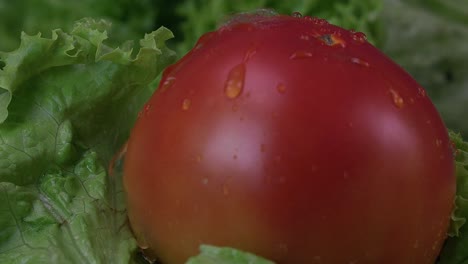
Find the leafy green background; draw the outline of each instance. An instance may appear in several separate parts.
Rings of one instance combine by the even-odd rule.
[[[136,261],[132,257],[136,244],[126,224],[119,175],[108,176],[107,167],[111,158],[123,144],[141,106],[155,88],[155,83],[161,70],[175,59],[175,54],[167,48],[166,44],[182,56],[191,48],[202,33],[213,30],[233,13],[250,11],[257,8],[274,8],[277,12],[289,14],[297,10],[305,15],[322,17],[340,26],[365,32],[370,41],[410,72],[427,90],[449,127],[468,139],[468,124],[464,117],[468,116],[468,44],[468,2],[464,0],[244,0],[229,1],[209,0],[86,0],[80,1],[62,0],[0,0],[0,52],[0,74],[0,263],[126,263]],[[468,147],[455,132],[452,137],[459,151],[457,158],[458,193],[451,232],[440,258],[440,264],[465,264],[468,257],[466,217],[468,213],[467,159]],[[200,255],[189,260],[190,264],[222,263],[227,264],[261,264],[270,262],[233,249],[203,246]],[[91,17],[97,20],[83,20],[73,24],[83,17]]]

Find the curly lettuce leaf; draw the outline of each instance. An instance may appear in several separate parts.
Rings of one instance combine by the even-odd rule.
[[[290,14],[294,12],[299,12],[304,15],[321,17],[327,19],[331,23],[350,29],[366,32],[368,38],[371,42],[375,42],[379,38],[381,31],[381,27],[379,15],[381,11],[381,0],[335,0],[331,1],[303,0],[282,1],[270,0],[253,0],[221,1],[213,0],[207,1],[187,0],[182,2],[176,7],[177,14],[182,20],[179,25],[183,40],[179,42],[178,51],[182,54],[186,53],[203,33],[215,30],[219,24],[223,22],[227,15],[242,12],[250,12],[256,9],[265,8],[272,9],[280,13]]]
[[[222,248],[208,245],[202,245],[200,248],[201,253],[197,256],[190,258],[185,264],[274,264],[274,262],[265,259],[250,253],[245,252],[231,248],[226,247]]]
[[[106,193],[107,175],[95,152],[90,151],[83,154],[82,158],[74,165],[65,167],[50,166],[48,171],[44,173],[36,185],[19,186],[9,182],[0,182],[0,224],[2,231],[0,238],[0,257],[5,264],[22,263],[128,263],[136,246],[133,236],[125,224],[126,214],[124,210],[113,208],[107,201]]]
[[[129,39],[137,40],[146,32],[150,32],[154,27],[159,11],[163,8],[156,8],[154,0],[103,0],[97,1],[93,0],[69,1],[43,0],[0,0],[0,50],[12,50],[19,45],[20,32],[24,31],[29,34],[35,34],[38,32],[50,32],[50,30],[61,27],[68,32],[72,29],[73,22],[84,17],[103,18],[115,25],[109,29],[113,35],[112,43],[117,44]]]
[[[468,226],[467,222],[468,216],[468,143],[463,141],[461,135],[451,132],[450,135],[455,148],[456,161],[457,193],[455,201],[455,209],[453,213],[449,233],[449,237],[446,241],[441,253],[438,264],[463,264],[468,263]]]
[[[109,24],[104,21],[84,19],[77,22],[70,33],[55,29],[50,38],[43,38],[40,34],[31,36],[24,33],[18,50],[0,54],[3,68],[0,72],[0,95],[4,101],[0,105],[0,258],[4,264],[32,263],[129,263],[131,253],[136,247],[136,243],[126,223],[126,216],[120,182],[116,175],[110,177],[105,168],[113,155],[126,140],[139,110],[152,93],[151,83],[166,66],[175,60],[175,53],[166,47],[165,42],[172,37],[172,33],[163,27],[145,36],[138,48],[127,42],[117,49],[105,45]]]

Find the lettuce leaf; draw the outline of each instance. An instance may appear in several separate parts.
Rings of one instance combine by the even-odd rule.
[[[190,258],[185,264],[274,264],[274,262],[267,260],[253,254],[227,247],[216,247],[208,245],[202,245],[200,248],[201,253],[197,256]]]
[[[167,65],[175,61],[175,53],[166,47],[165,42],[172,37],[172,33],[163,27],[145,36],[140,42],[140,46],[135,49],[131,43],[126,43],[118,48],[111,48],[105,44],[109,22],[84,19],[77,22],[69,34],[59,29],[53,31],[51,38],[44,38],[39,34],[32,36],[23,33],[19,48],[11,52],[0,54],[3,67],[0,72],[0,164],[0,258],[2,263],[129,263],[136,244],[126,222],[126,216],[120,182],[117,176],[109,176],[106,167],[111,158],[125,141],[140,109],[153,90],[149,85]]]
[[[462,137],[458,134],[451,132],[450,135],[455,147],[456,159],[457,187],[457,194],[455,200],[455,209],[453,213],[449,233],[449,237],[446,241],[441,253],[438,264],[463,264],[468,263],[468,222],[467,224],[468,216],[468,143],[463,141]]]

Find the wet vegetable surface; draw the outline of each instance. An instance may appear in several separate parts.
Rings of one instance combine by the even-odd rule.
[[[141,246],[166,264],[180,264],[196,253],[201,243],[232,247],[258,254],[281,264],[310,263],[434,263],[444,240],[455,193],[454,160],[446,129],[424,89],[398,66],[367,42],[363,33],[346,31],[319,19],[296,16],[267,16],[247,15],[239,16],[215,32],[204,35],[190,53],[166,70],[159,88],[142,111],[128,143],[124,173],[130,221]]]

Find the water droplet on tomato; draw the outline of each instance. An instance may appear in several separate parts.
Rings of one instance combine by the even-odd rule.
[[[237,112],[239,108],[240,107],[236,104],[235,103],[232,107],[232,111],[235,112]]]
[[[152,104],[149,103],[145,104],[145,105],[143,109],[143,113],[145,116],[150,114],[152,109]]]
[[[437,147],[440,147],[442,144],[442,140],[438,139],[436,139],[435,143]]]
[[[281,94],[284,94],[286,91],[286,86],[282,83],[278,83],[277,87],[276,87],[278,92]]]
[[[402,97],[400,96],[398,92],[393,89],[390,89],[389,91],[392,97],[393,102],[396,107],[398,108],[402,108],[404,105],[404,101]]]
[[[310,51],[298,50],[300,51],[296,51],[290,55],[289,59],[293,60],[300,59],[304,59],[313,57],[313,53]]]
[[[362,32],[352,32],[352,39],[357,42],[360,43],[365,43],[367,40],[367,36]]]
[[[315,17],[314,18],[313,16],[312,21],[314,24],[322,26],[325,25],[329,24],[330,23],[326,20],[321,18]]]
[[[252,48],[249,48],[244,56],[244,60],[243,58],[244,63],[251,59],[257,52],[257,49],[254,47],[250,47]]]
[[[238,157],[235,153],[233,156],[234,161],[235,159],[236,161]]]
[[[424,88],[420,86],[418,88],[418,94],[420,97],[424,97],[426,96],[426,92]]]
[[[137,247],[143,250],[148,249],[149,247],[149,243],[146,242],[146,240],[140,239],[139,239],[137,235],[136,244],[137,242]]]
[[[310,40],[310,37],[307,35],[302,34],[300,37],[301,40],[306,40],[306,41]]]
[[[200,154],[196,156],[196,160],[197,162],[201,162],[203,160],[203,156]]]
[[[338,35],[340,34],[324,34],[318,38],[320,40],[324,43],[329,46],[335,46],[346,47],[346,42]]]
[[[369,67],[369,63],[361,59],[353,57],[352,59],[351,57],[351,62],[358,65],[366,67]]]
[[[265,144],[261,144],[260,146],[260,150],[263,154],[266,150],[266,145]]]
[[[191,100],[189,99],[184,99],[182,103],[182,110],[186,111],[190,108],[191,104]]]
[[[175,83],[176,79],[175,77],[170,76],[168,77],[164,80],[163,81],[160,90],[161,88],[161,92],[165,92],[168,89]]]
[[[299,12],[293,12],[291,15],[292,17],[301,18],[304,16]]]
[[[245,65],[246,64],[242,63],[237,65],[229,72],[225,85],[224,90],[225,94],[228,98],[233,99],[237,98],[242,92],[244,84],[245,74]]]

